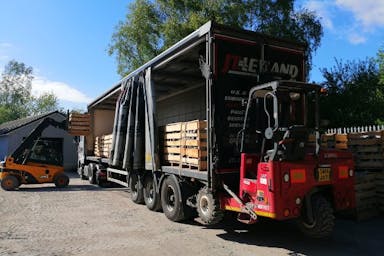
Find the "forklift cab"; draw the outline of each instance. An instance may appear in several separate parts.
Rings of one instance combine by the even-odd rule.
[[[317,141],[315,148],[308,148],[307,143],[308,137],[311,132],[315,132],[318,139],[318,94],[321,88],[317,85],[288,81],[276,81],[257,86],[251,89],[247,102],[244,122],[241,134],[240,152],[245,153],[259,155],[259,162],[266,162],[276,160],[296,161],[304,159],[306,153],[318,154],[319,146]]]

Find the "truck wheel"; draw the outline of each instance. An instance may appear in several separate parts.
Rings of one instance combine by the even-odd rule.
[[[143,193],[145,203],[148,209],[154,211],[158,211],[161,209],[161,205],[160,194],[156,192],[156,187],[155,189],[153,177],[152,175],[147,175],[144,180]]]
[[[84,170],[85,166],[82,166],[78,167],[78,173],[81,179],[82,180],[86,180],[87,178],[84,174]],[[88,168],[87,165],[86,167]]]
[[[88,179],[90,184],[96,184],[96,177],[95,173],[96,171],[95,164],[91,163],[90,163],[88,167]]]
[[[139,204],[143,204],[144,202],[143,190],[140,178],[139,178],[138,174],[134,173],[133,172],[130,176],[129,183],[131,199],[134,203]]]
[[[95,184],[96,184],[100,187],[106,187],[107,183],[107,180],[106,182],[105,177],[104,179],[100,179],[100,175],[101,177],[102,173],[104,174],[103,177],[105,174],[106,170],[101,168],[103,167],[100,165],[96,165],[95,176]]]
[[[299,220],[298,224],[301,231],[305,234],[310,237],[317,238],[322,238],[329,237],[333,231],[334,223],[335,218],[333,214],[333,210],[330,205],[330,204],[323,196],[319,195],[312,196],[312,202],[313,222],[308,221],[306,212],[305,207],[303,208],[302,215]]]
[[[69,182],[69,177],[66,175],[62,173],[58,174],[57,174],[54,179],[54,183],[57,188],[63,188],[68,186]]]
[[[212,225],[218,223],[223,219],[224,215],[224,210],[220,209],[220,205],[217,199],[215,199],[212,193],[208,191],[208,187],[204,187],[199,190],[197,197],[197,209],[198,215],[203,223],[206,225]]]
[[[178,222],[184,220],[184,214],[183,207],[182,198],[180,198],[181,192],[180,187],[178,183],[175,178],[168,176],[164,181],[161,188],[161,203],[163,211],[167,218],[172,221]]]
[[[6,190],[7,191],[12,191],[19,187],[20,186],[20,182],[19,181],[16,177],[12,175],[9,175],[5,177],[1,180],[1,185],[2,189]]]

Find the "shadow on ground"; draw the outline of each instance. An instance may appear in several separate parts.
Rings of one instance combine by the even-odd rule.
[[[80,191],[105,191],[103,190],[112,191],[129,191],[129,188],[123,187],[117,185],[111,186],[113,185],[108,185],[104,187],[101,187],[97,185],[93,185],[89,184],[87,180],[82,181],[85,184],[78,184],[80,179],[78,174],[75,172],[66,172],[70,180],[68,187],[62,188],[58,188],[53,184],[55,183],[33,184],[22,185],[16,190],[23,192],[57,192]]]
[[[238,222],[232,218],[227,217],[223,223],[216,225],[212,228],[224,231],[216,236],[222,239],[238,243],[265,247],[282,248],[290,251],[289,255],[383,255],[384,251],[384,218],[381,216],[369,220],[358,222],[353,220],[343,219],[337,219],[334,231],[331,237],[326,239],[312,239],[307,237],[298,230],[294,222],[280,222],[267,219],[263,219],[258,223],[250,226]],[[208,227],[201,227],[204,229]]]

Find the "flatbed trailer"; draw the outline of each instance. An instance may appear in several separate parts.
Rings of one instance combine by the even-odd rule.
[[[79,153],[79,173],[90,177],[91,183],[107,181],[130,187],[132,200],[137,203],[145,203],[150,210],[162,210],[170,220],[179,221],[198,215],[204,224],[213,224],[221,220],[225,210],[238,212],[240,221],[254,224],[259,216],[282,220],[295,218],[302,219],[302,229],[312,236],[328,236],[333,226],[332,210],[354,208],[353,181],[353,161],[350,152],[326,151],[319,149],[318,106],[306,107],[319,99],[320,87],[306,83],[306,45],[276,38],[249,31],[236,29],[209,22],[121,80],[111,89],[93,101],[88,107],[91,125],[90,134],[82,138]],[[314,225],[319,210],[329,212],[325,224]],[[308,130],[311,125],[316,139],[315,146],[307,147]],[[284,112],[300,121],[290,126],[284,124]],[[107,134],[107,149],[97,150],[102,155],[96,156],[95,144],[98,148]],[[257,121],[247,121],[251,116],[261,116]],[[254,126],[257,132],[251,132],[249,126]],[[284,145],[288,140],[292,145]],[[293,153],[300,152],[299,157]]]

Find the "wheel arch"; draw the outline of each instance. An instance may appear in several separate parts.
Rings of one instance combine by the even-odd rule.
[[[304,197],[305,201],[306,202],[310,201],[311,198],[316,195],[321,195],[327,200],[328,200],[332,207],[334,208],[334,202],[332,186],[330,185],[326,185],[324,186],[320,186],[312,188]]]

